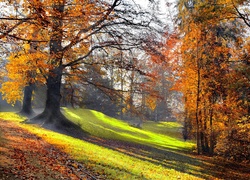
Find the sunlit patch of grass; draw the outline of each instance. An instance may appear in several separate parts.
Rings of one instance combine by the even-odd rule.
[[[0,112],[0,119],[9,120],[13,121],[18,122],[24,121],[26,118],[17,114],[18,113],[12,112]]]
[[[148,121],[143,124],[143,129],[156,133],[160,133],[161,134],[170,136],[180,138],[180,139],[182,138],[181,134],[182,126],[180,123],[176,122],[158,122]]]
[[[200,179],[187,173],[180,172],[174,169],[163,167],[164,166],[154,164],[147,161],[141,160],[107,148],[92,144],[88,142],[77,139],[64,135],[47,130],[34,126],[23,124],[21,126],[31,132],[36,134],[44,139],[48,142],[58,147],[62,150],[69,154],[75,159],[86,164],[86,167],[100,174],[105,174],[107,179],[145,179],[153,179],[157,180],[168,179]]]
[[[114,139],[131,142],[166,148],[177,149],[190,149],[195,145],[190,142],[184,142],[180,137],[180,132],[177,130],[181,128],[181,125],[175,122],[163,122],[159,123],[153,122],[144,122],[142,129],[136,128],[131,126],[127,123],[105,115],[102,113],[96,111],[84,109],[69,109],[65,108],[64,111],[65,115],[71,120],[82,127],[83,130],[95,136],[108,139]]]
[[[113,150],[71,137],[44,129],[35,125],[17,123],[23,128],[41,137],[48,142],[56,146],[65,152],[69,154],[72,158],[84,163],[87,168],[89,168],[97,173],[105,175],[105,179],[153,179],[157,180],[168,179],[186,179],[190,180],[195,179],[200,179],[193,175],[187,174],[193,171],[195,172],[199,171],[198,164],[191,168],[190,164],[181,163],[178,161],[186,161],[182,159],[177,159],[174,161],[165,160],[164,158],[167,154],[159,154],[159,157],[162,157],[162,163],[158,160],[148,157],[146,153],[154,153],[152,152],[147,152],[139,156],[133,157],[124,153]],[[156,128],[150,129],[151,127],[140,129],[132,127],[126,123],[110,117],[98,112],[89,110],[79,110],[63,109],[66,116],[76,123],[80,124],[83,129],[93,135],[111,139],[116,139],[131,142],[138,142],[145,145],[156,146],[162,149],[173,149],[190,148],[189,144],[182,141],[177,138],[166,135],[165,134],[163,129],[170,129],[179,125],[176,124],[171,126],[164,123]],[[0,113],[0,118],[5,119],[6,118],[15,122],[20,122],[26,119],[13,113]],[[157,133],[158,128],[163,128],[161,134]],[[153,123],[151,125],[157,126],[159,124]]]

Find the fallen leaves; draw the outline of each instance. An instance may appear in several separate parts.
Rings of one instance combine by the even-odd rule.
[[[5,139],[3,144],[0,142],[1,147],[0,152],[1,162],[9,162],[7,163],[0,163],[0,179],[42,179],[68,179],[72,180],[87,179],[96,179],[85,167],[84,165],[73,160],[65,153],[33,134],[19,127],[14,123],[0,120],[0,127],[1,137]]]

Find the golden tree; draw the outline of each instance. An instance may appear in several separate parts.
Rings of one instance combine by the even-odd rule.
[[[192,126],[196,136],[198,153],[208,153],[213,154],[216,140],[216,135],[221,131],[225,131],[224,127],[228,126],[230,130],[226,133],[230,133],[237,120],[245,116],[246,109],[242,108],[241,100],[240,93],[233,93],[232,88],[232,82],[238,84],[239,79],[237,77],[236,68],[234,59],[237,59],[235,52],[242,44],[241,38],[242,34],[242,24],[236,20],[236,12],[235,7],[238,7],[240,2],[233,4],[232,1],[221,0],[213,4],[209,1],[197,1],[180,1],[179,6],[179,17],[181,36],[183,36],[181,43],[181,68],[179,75],[181,78],[178,83],[179,87],[183,93],[183,98],[185,105],[185,120]],[[241,108],[236,109],[237,105]]]
[[[109,1],[95,0],[88,0],[84,1],[80,0],[70,1],[63,0],[49,1],[51,0],[37,1],[13,1],[5,2],[7,8],[13,8],[15,13],[1,18],[1,38],[6,41],[13,40],[17,42],[26,42],[35,43],[38,47],[42,46],[41,51],[47,55],[43,60],[36,62],[38,58],[36,53],[30,53],[30,56],[37,56],[32,59],[32,65],[35,65],[34,71],[41,73],[45,80],[47,88],[47,97],[45,109],[40,115],[30,120],[30,122],[39,122],[43,124],[57,124],[58,127],[65,126],[75,126],[63,116],[60,110],[61,93],[60,92],[62,81],[67,79],[65,75],[75,76],[74,69],[80,70],[84,73],[84,65],[93,65],[95,64],[104,65],[113,61],[111,49],[122,51],[133,51],[133,49],[148,45],[145,38],[139,32],[143,32],[146,37],[151,33],[156,33],[160,36],[159,31],[152,27],[157,27],[157,23],[151,23],[155,20],[155,16],[138,5],[135,5],[133,1],[129,2],[118,0]],[[137,68],[124,61],[116,61],[113,65],[128,70],[134,70],[139,72]],[[38,36],[33,35],[33,29],[38,32]],[[107,58],[99,59],[101,53]],[[28,80],[23,85],[27,84]],[[7,92],[7,89],[2,90]]]

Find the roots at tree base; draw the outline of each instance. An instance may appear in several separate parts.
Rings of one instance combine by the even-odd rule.
[[[25,123],[30,124],[37,124],[47,129],[71,136],[77,138],[81,139],[87,136],[89,134],[83,130],[76,124],[72,122],[64,116],[60,110],[55,111],[51,110],[45,109],[42,113],[32,118],[25,121]]]
[[[17,114],[23,115],[29,117],[33,116],[35,113],[32,109],[24,109],[24,108]]]

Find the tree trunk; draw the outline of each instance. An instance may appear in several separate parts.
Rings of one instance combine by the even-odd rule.
[[[207,109],[208,107],[206,106],[206,102],[204,99],[203,106],[203,120],[204,118],[203,124],[203,128],[204,142],[203,149],[203,153],[209,154],[209,148],[208,133],[208,129],[207,125],[208,121]]]
[[[37,123],[41,125],[46,128],[54,130],[58,132],[62,133],[76,137],[81,138],[86,134],[81,128],[72,122],[67,119],[61,112],[60,107],[61,95],[60,91],[61,89],[61,85],[62,73],[64,68],[62,64],[63,54],[62,43],[63,33],[62,28],[63,24],[63,20],[64,5],[65,1],[54,1],[53,8],[54,12],[54,16],[52,16],[52,30],[50,40],[50,64],[53,68],[50,70],[46,80],[47,82],[47,98],[44,111],[37,116],[29,120],[28,122]]]
[[[86,131],[85,133],[80,127],[69,120],[62,114],[60,107],[61,95],[60,91],[61,85],[62,71],[63,67],[58,67],[60,68],[57,68],[49,76],[47,80],[47,98],[44,111],[42,113],[31,119],[28,122],[40,124],[42,126],[46,128],[51,129],[55,131],[69,135],[74,137],[81,138],[86,135]]]
[[[63,67],[59,67],[49,74],[47,81],[47,98],[44,111],[39,115],[33,118],[32,120],[35,121],[41,121],[42,124],[58,124],[65,125],[66,122],[66,125],[68,121],[61,112],[60,107],[61,95],[60,91],[61,85],[62,71]]]
[[[124,86],[124,81],[123,74],[123,70],[121,69],[120,75],[121,81],[120,85],[121,83],[121,92],[120,107],[120,118],[123,119],[124,117],[123,111],[124,105],[124,98],[123,100],[124,96],[123,92]]]
[[[47,98],[44,111],[43,112],[43,113],[32,119],[35,120],[46,120],[42,123],[55,123],[55,119],[59,119],[61,118],[57,118],[59,114],[61,117],[60,104],[61,96],[60,92],[61,82],[61,74],[62,68],[56,68],[58,69],[54,70],[54,73],[50,72],[52,73],[48,76],[47,83]]]
[[[59,123],[61,119],[65,119],[61,113],[60,108],[60,104],[61,96],[60,92],[61,84],[62,73],[63,69],[62,62],[63,57],[62,48],[62,39],[63,35],[62,28],[62,20],[64,8],[64,6],[63,2],[55,1],[53,5],[54,15],[52,19],[52,31],[49,44],[50,48],[50,63],[53,67],[49,72],[47,79],[46,78],[47,84],[47,98],[45,106],[43,113],[39,115],[32,119],[32,121],[42,121],[43,124],[50,124]]]
[[[22,108],[20,112],[20,114],[29,116],[34,114],[34,112],[32,108],[32,94],[34,90],[34,84],[30,84],[24,88],[24,96],[23,101]]]
[[[188,139],[188,118],[186,114],[186,113],[185,111],[184,124],[182,132],[183,138],[185,141]]]
[[[201,122],[200,117],[200,106],[199,108],[200,104],[200,64],[199,60],[200,61],[198,57],[198,44],[197,47],[197,86],[196,103],[195,117],[196,121],[196,129],[197,151],[198,154],[201,154],[201,132],[200,132],[201,130],[200,125],[201,127],[200,120]]]
[[[213,109],[214,108],[210,107],[210,134],[209,138],[210,144],[209,142],[210,146],[209,154],[212,155],[214,154],[215,140],[213,126]]]

